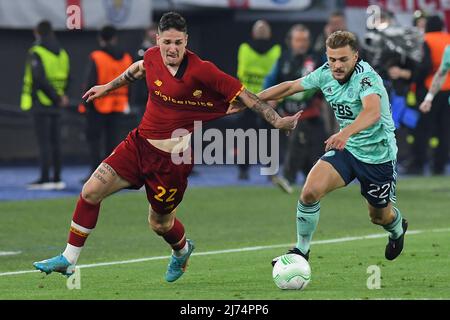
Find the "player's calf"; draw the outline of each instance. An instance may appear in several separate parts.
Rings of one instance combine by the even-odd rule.
[[[172,254],[166,274],[166,280],[169,282],[173,282],[183,275],[186,269],[188,260],[190,255],[194,249],[194,245],[192,241],[186,239],[185,230],[183,225],[175,216],[175,210],[168,214],[159,214],[150,207],[149,224],[152,230],[163,238],[172,248]]]
[[[385,249],[385,257],[389,260],[393,260],[400,255],[403,249],[404,245],[404,236],[408,227],[408,223],[402,216],[401,212],[397,208],[392,206],[392,204],[388,204],[385,208],[376,208],[372,206],[369,207],[370,214],[371,220],[374,224],[380,225],[389,233],[388,242]]]

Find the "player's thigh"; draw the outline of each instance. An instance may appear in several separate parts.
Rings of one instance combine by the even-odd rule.
[[[155,174],[154,178],[146,179],[145,184],[147,196],[152,211],[161,216],[161,220],[165,216],[172,214],[181,202],[184,196],[185,191],[187,187],[187,177],[179,176],[175,170],[169,174]]]
[[[346,184],[341,176],[333,166],[329,162],[319,159],[317,163],[313,167],[309,173],[306,179],[301,195],[301,200],[304,202],[318,201],[326,194],[338,188],[346,186]]]
[[[94,202],[99,202],[108,196],[120,190],[132,186],[129,182],[118,175],[117,173],[109,164],[102,162],[93,173],[83,187],[82,191],[82,195],[84,199],[91,200]]]
[[[360,183],[361,189],[361,195],[365,197],[370,206],[369,210],[370,212],[370,207],[381,209],[386,208],[392,202],[396,202],[396,178],[397,174],[395,168],[395,163],[391,161],[379,164],[367,164],[360,162],[357,163],[357,177]]]

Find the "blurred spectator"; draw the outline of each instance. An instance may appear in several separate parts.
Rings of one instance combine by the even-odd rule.
[[[438,139],[438,143],[433,154],[433,159],[431,167],[432,174],[437,175],[445,174],[445,167],[448,161],[450,130],[450,110],[449,106],[450,88],[450,77],[447,77],[440,92],[433,99],[431,111],[421,115],[417,126],[414,132],[414,142],[412,148],[411,160],[407,168],[407,173],[412,174],[423,174],[424,170],[424,166],[427,160],[429,139],[434,134]],[[450,44],[450,34],[443,31],[445,25],[439,16],[432,16],[427,18],[424,48],[424,57],[421,66],[420,73],[426,77],[422,86],[418,82],[417,91],[417,100],[422,101],[430,88],[433,76],[439,68],[444,51],[446,46]]]
[[[283,172],[282,175],[272,177],[272,181],[277,184],[287,193],[291,193],[294,191],[291,185],[295,183],[297,175],[297,171],[301,171],[306,177],[313,165],[320,157],[323,154],[324,148],[323,142],[326,138],[324,123],[321,117],[321,111],[322,101],[320,92],[309,90],[286,98],[277,104],[280,115],[292,115],[296,113],[300,110],[304,110],[301,118],[301,122],[288,137],[286,154],[284,158]],[[305,76],[320,66],[320,59],[311,51],[310,30],[302,24],[298,24],[291,27],[287,37],[287,42],[288,50],[283,53],[266,79],[264,87],[270,87],[279,83],[286,81],[294,80]]]
[[[413,25],[413,26],[417,28],[423,33],[425,33],[426,26],[427,16],[425,12],[421,10],[417,10],[414,12]]]
[[[29,49],[29,53],[25,68],[24,83],[21,98],[21,110],[32,112],[39,151],[40,179],[27,185],[31,189],[65,189],[65,184],[61,179],[61,107],[68,107],[69,101],[65,94],[68,82],[70,66],[69,55],[60,45],[55,36],[50,21],[41,21],[34,30],[35,44]],[[53,165],[53,176],[51,180],[49,173],[51,165]]]
[[[271,28],[268,22],[263,20],[259,20],[254,23],[252,29],[251,40],[240,45],[238,52],[238,57],[237,76],[244,86],[250,91],[256,93],[262,91],[264,80],[274,64],[281,55],[281,45],[273,43]],[[258,127],[257,118],[250,109],[246,109],[240,115],[239,122],[239,126],[244,130]],[[248,148],[245,151],[237,149],[237,152],[245,152],[246,158],[246,164],[239,164],[239,179],[244,180],[249,179],[248,170],[249,170],[248,157]]]
[[[128,95],[128,87],[122,87],[115,91],[113,95],[108,95],[87,104],[80,104],[80,112],[86,111],[87,119],[87,123],[86,138],[88,143],[90,155],[90,173],[94,172],[97,167],[104,158],[109,155],[120,141],[121,137],[119,135],[120,122],[123,114],[129,112]],[[100,48],[92,52],[89,57],[88,67],[86,79],[82,86],[84,90],[93,86],[108,83],[117,77],[127,69],[132,63],[132,59],[131,55],[125,52],[118,47],[118,41],[117,30],[112,26],[106,26],[101,29],[98,37],[98,41]],[[104,141],[103,147],[102,140]]]
[[[131,105],[136,108],[138,115],[138,120],[142,117],[145,110],[146,105],[148,96],[148,92],[147,87],[145,81],[136,81],[130,88],[131,91],[130,96]],[[157,45],[156,38],[158,30],[156,25],[150,25],[145,31],[143,39],[141,44],[134,57],[134,61],[142,60],[144,55],[145,51],[150,48]]]
[[[347,25],[345,15],[342,11],[335,11],[330,15],[327,23],[324,28],[323,32],[317,37],[313,47],[313,51],[321,58],[321,62],[324,63],[327,61],[326,53],[326,49],[325,42],[329,35],[336,31],[342,30],[345,31],[347,30]]]

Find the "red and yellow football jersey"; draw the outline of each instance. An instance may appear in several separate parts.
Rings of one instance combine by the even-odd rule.
[[[141,135],[149,139],[166,139],[171,138],[172,132],[177,129],[183,128],[191,132],[194,128],[194,121],[210,121],[225,116],[229,104],[243,89],[243,85],[235,78],[223,72],[210,62],[202,60],[188,49],[176,75],[172,75],[164,64],[161,55],[159,47],[154,47],[147,50],[144,56],[144,63],[146,71],[146,80],[149,93],[145,114],[138,128]]]

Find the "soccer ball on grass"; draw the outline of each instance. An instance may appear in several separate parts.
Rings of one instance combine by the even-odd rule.
[[[275,283],[280,289],[303,290],[308,284],[311,278],[311,270],[308,261],[301,256],[296,254],[286,254],[279,257],[273,268],[272,276]]]

